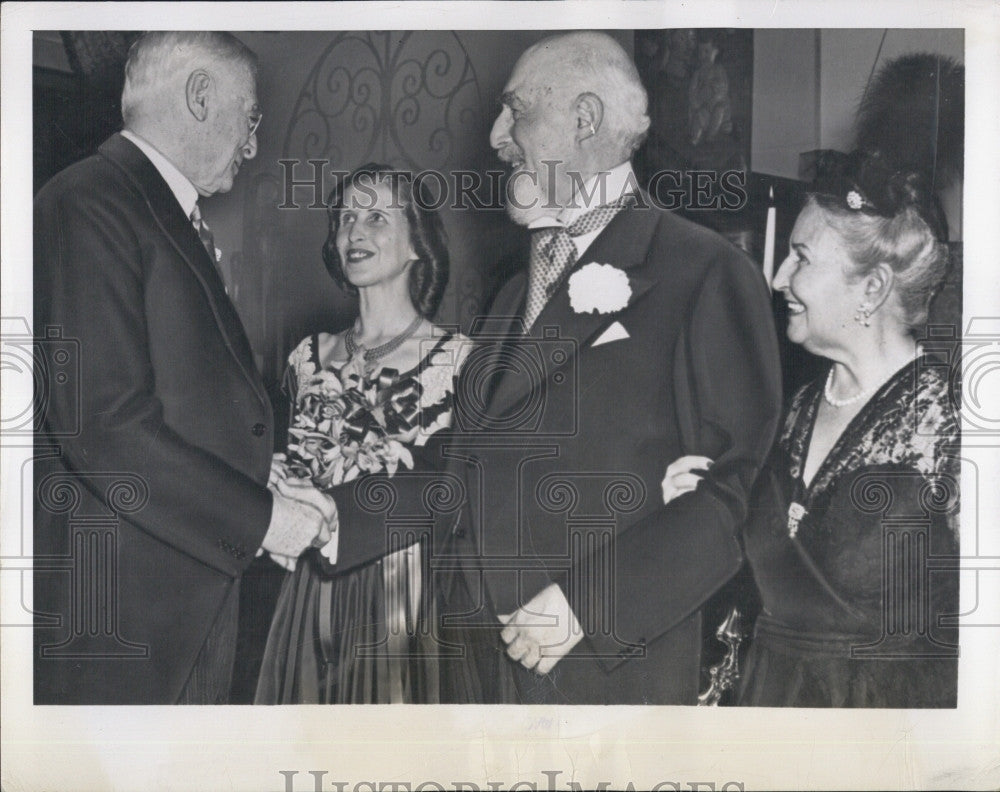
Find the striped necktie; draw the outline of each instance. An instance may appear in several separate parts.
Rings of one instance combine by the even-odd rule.
[[[202,218],[199,207],[196,203],[190,215],[190,219],[195,229],[213,264],[218,264],[219,254],[215,246],[213,234],[207,224]]]
[[[603,229],[632,198],[625,195],[613,203],[599,206],[583,214],[567,227],[563,226],[540,228],[532,234],[529,270],[529,285],[524,316],[525,326],[529,331],[552,295],[562,276],[577,260],[577,250],[572,238]]]

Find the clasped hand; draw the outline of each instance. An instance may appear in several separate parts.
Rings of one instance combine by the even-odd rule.
[[[544,589],[521,608],[512,613],[498,616],[503,625],[500,636],[507,646],[507,654],[513,660],[541,675],[549,673],[563,657],[569,653],[583,637],[580,624],[569,603],[558,584],[553,583]],[[664,505],[684,494],[694,491],[713,461],[707,457],[691,455],[679,458],[668,466],[662,484]]]
[[[507,654],[513,660],[541,675],[549,673],[555,666],[583,637],[580,624],[558,584],[553,583],[541,591],[526,604],[511,614],[497,616],[504,625],[500,636],[507,645]]]
[[[689,455],[678,458],[667,467],[662,483],[663,501],[665,505],[681,495],[694,491],[706,472],[713,464],[713,460],[703,456]]]
[[[274,561],[289,570],[294,569],[297,557],[309,547],[325,547],[324,554],[332,560],[336,558],[336,546],[331,547],[336,541],[338,533],[338,517],[336,505],[332,498],[319,490],[308,480],[289,475],[285,455],[274,454],[267,487],[273,494],[273,505],[271,523],[262,543],[262,549],[270,554]]]

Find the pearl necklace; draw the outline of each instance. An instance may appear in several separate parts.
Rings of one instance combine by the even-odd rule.
[[[855,395],[846,399],[837,399],[832,394],[832,387],[834,370],[831,366],[824,388],[824,400],[831,406],[835,408],[843,408],[858,402],[863,398],[870,395],[878,389],[883,383],[879,383],[868,389],[860,391]]]

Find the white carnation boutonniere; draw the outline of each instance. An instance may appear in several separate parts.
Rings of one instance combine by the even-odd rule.
[[[627,274],[622,270],[611,265],[592,262],[581,268],[570,277],[568,284],[571,307],[578,313],[586,313],[595,312],[603,314],[619,311],[627,307],[632,291]]]

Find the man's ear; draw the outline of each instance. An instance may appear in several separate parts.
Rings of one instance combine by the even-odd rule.
[[[189,74],[186,85],[186,98],[187,106],[192,115],[200,122],[205,121],[207,114],[208,99],[213,78],[205,71],[200,69]]]
[[[584,92],[577,97],[575,106],[577,121],[577,132],[576,141],[580,142],[596,135],[602,124],[604,111],[602,100],[594,93]]]

